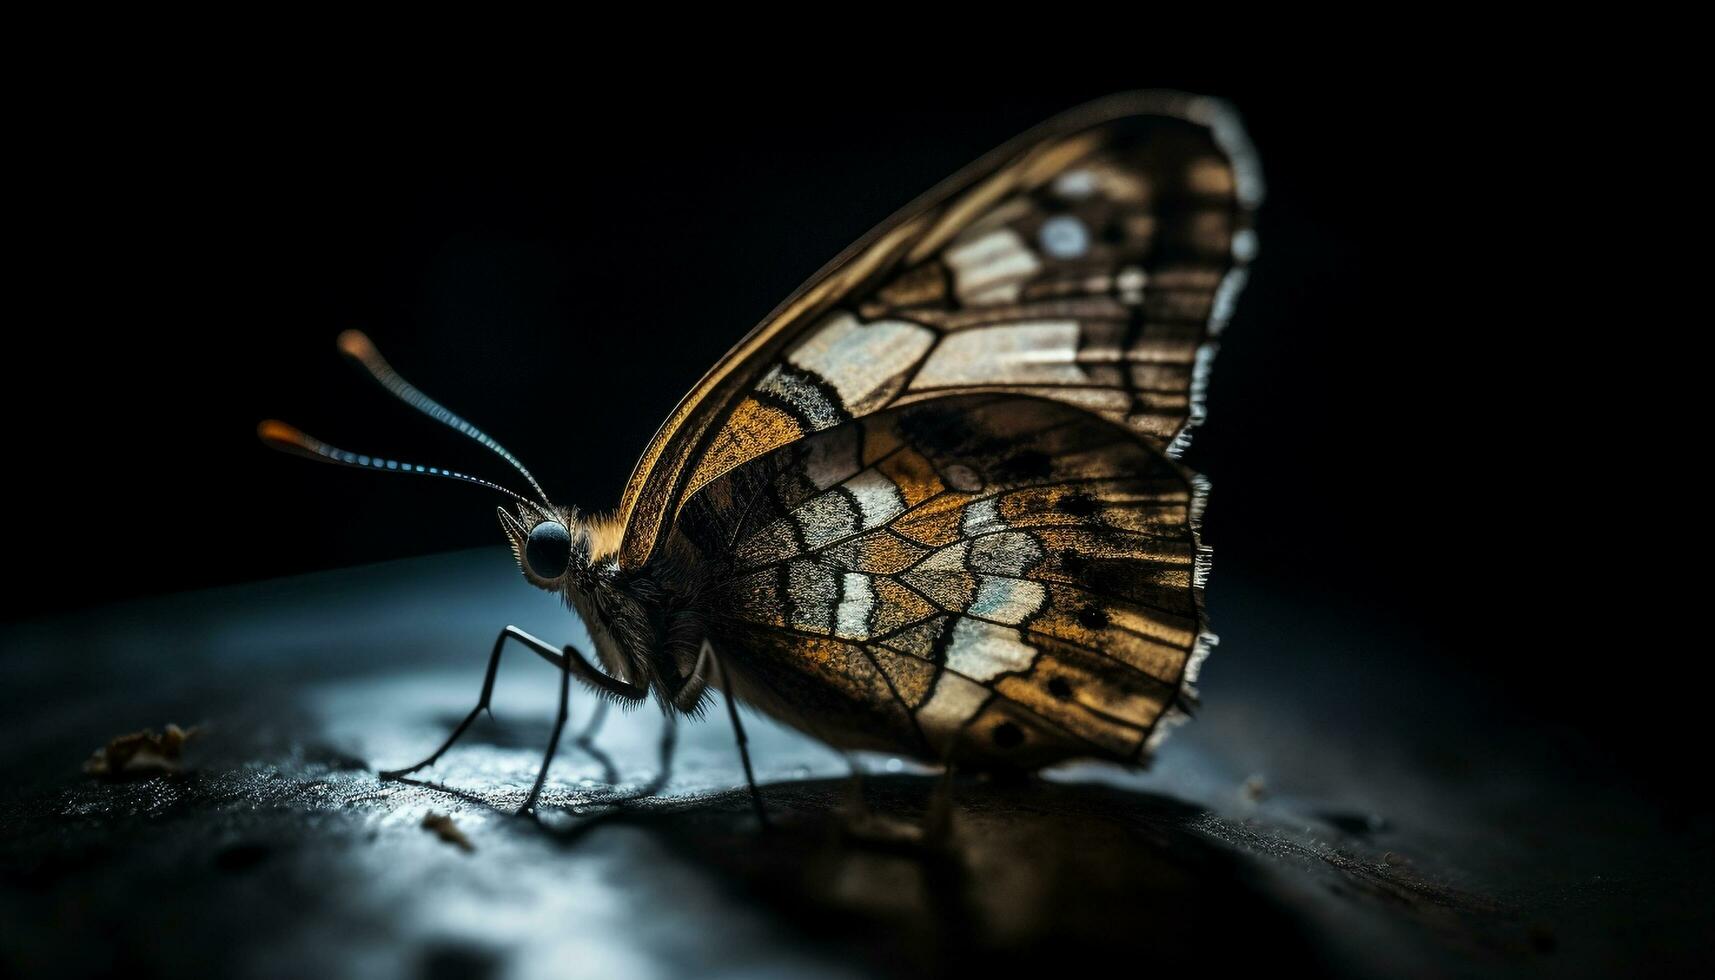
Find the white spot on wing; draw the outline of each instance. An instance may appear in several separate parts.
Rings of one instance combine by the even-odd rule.
[[[862,514],[862,529],[879,527],[905,511],[906,505],[903,495],[897,485],[875,469],[867,469],[846,482],[845,486],[856,498]]]
[[[841,538],[849,536],[858,530],[857,522],[859,515],[855,513],[850,501],[842,492],[825,492],[802,505],[793,512],[792,519],[796,521],[806,544],[812,549],[816,549]]]
[[[947,652],[947,664],[950,669],[978,681],[987,681],[1002,673],[1028,669],[1037,651],[1023,641],[1022,634],[1016,629],[964,618],[956,624],[952,641]]]
[[[971,566],[975,571],[1018,577],[1043,557],[1041,546],[1031,535],[1014,531],[988,535],[976,540],[972,546]]]
[[[1096,191],[1098,182],[1095,174],[1088,170],[1080,169],[1063,173],[1054,181],[1053,189],[1056,194],[1064,198],[1076,200],[1086,198]]]
[[[1247,262],[1255,258],[1258,247],[1258,240],[1254,230],[1246,228],[1239,231],[1233,236],[1232,247],[1234,258],[1241,262]]]
[[[1078,322],[1069,320],[1019,323],[961,330],[946,337],[925,362],[912,383],[912,388],[989,384],[1089,384],[1090,378],[1076,360],[1080,333]]]
[[[961,532],[969,538],[987,531],[1001,529],[1007,527],[998,514],[998,506],[996,498],[990,497],[975,502],[965,507],[961,522]]]
[[[963,572],[966,568],[966,561],[969,543],[962,541],[938,550],[926,558],[913,569],[914,572]]]
[[[1046,254],[1059,259],[1075,259],[1085,254],[1089,245],[1089,235],[1084,223],[1074,216],[1065,214],[1052,217],[1043,223],[1039,231],[1039,240]]]
[[[1115,280],[1116,287],[1124,292],[1141,291],[1147,283],[1147,274],[1142,268],[1135,266],[1126,266],[1118,275]]]
[[[906,322],[885,320],[864,324],[847,310],[831,315],[811,332],[787,358],[792,364],[815,373],[827,381],[838,393],[846,409],[855,414],[863,414],[879,406],[871,403],[887,395],[890,384],[917,361],[933,342],[934,333],[926,328]]]
[[[948,488],[963,492],[976,492],[982,489],[982,480],[976,471],[970,466],[960,463],[955,463],[946,467],[944,471],[940,474],[944,483]]]
[[[837,611],[835,629],[835,636],[851,639],[866,639],[869,634],[869,617],[875,601],[875,597],[870,576],[856,573],[845,573],[843,580],[843,597]]]
[[[830,433],[813,440],[808,440],[808,452],[804,470],[805,474],[817,488],[824,490],[849,478],[860,469],[860,432],[853,427],[842,431]]]
[[[1040,610],[1046,600],[1046,590],[1039,582],[994,576],[981,576],[976,596],[967,611],[974,616],[1015,626]]]
[[[1000,228],[950,247],[944,258],[955,274],[955,292],[966,305],[986,305],[1016,302],[1022,284],[1039,270],[1040,262],[1015,232],[1008,228]]]
[[[917,712],[918,720],[928,732],[944,736],[952,735],[981,708],[988,694],[986,689],[969,679],[950,673],[943,673],[938,679],[932,696]]]

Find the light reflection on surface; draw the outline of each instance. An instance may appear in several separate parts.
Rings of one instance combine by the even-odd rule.
[[[1422,716],[1417,677],[1366,667],[1373,645],[1356,633],[1308,645],[1289,610],[1254,592],[1204,676],[1211,706],[1169,740],[1150,774],[1071,766],[1037,785],[959,784],[952,842],[939,854],[876,850],[842,838],[845,761],[818,743],[749,714],[753,756],[782,829],[757,832],[724,711],[681,727],[674,778],[661,798],[618,807],[612,802],[654,775],[662,717],[654,706],[611,711],[598,742],[621,776],[609,787],[600,763],[571,742],[596,703],[574,687],[571,722],[542,798],[540,823],[510,817],[536,773],[557,693],[552,667],[519,650],[503,658],[494,712],[424,777],[440,787],[377,780],[374,770],[416,761],[474,704],[493,637],[509,622],[545,638],[588,644],[582,629],[552,598],[526,586],[503,551],[482,550],[162,600],[5,630],[0,707],[14,723],[0,756],[8,787],[1,867],[35,891],[0,893],[16,960],[77,972],[186,970],[255,976],[840,976],[933,970],[951,963],[1066,963],[1066,944],[1106,957],[1148,921],[1181,941],[1151,958],[1243,956],[1220,939],[1236,928],[1260,937],[1257,950],[1354,966],[1362,950],[1385,948],[1433,962],[1452,915],[1476,932],[1521,928],[1487,923],[1484,901],[1436,883],[1516,858],[1492,821],[1512,805],[1501,784],[1463,795],[1406,758]],[[76,778],[76,765],[107,736],[171,721],[209,723],[187,779],[101,785]],[[866,758],[873,809],[911,821],[926,805],[929,782],[895,759]],[[466,854],[421,829],[426,813],[449,813],[476,847]],[[1239,791],[1253,772],[1267,775],[1266,793]],[[1464,872],[1436,854],[1466,854]]]

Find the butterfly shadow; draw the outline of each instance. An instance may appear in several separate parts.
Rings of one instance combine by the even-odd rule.
[[[567,825],[544,818],[542,830],[567,847],[577,847],[616,826],[647,832],[679,860],[703,868],[735,900],[754,903],[822,954],[832,949],[889,973],[936,975],[994,966],[1010,972],[1104,964],[1128,970],[1178,965],[1314,964],[1321,958],[1296,916],[1255,863],[1201,831],[1211,816],[1201,808],[1165,796],[1031,779],[1004,783],[961,777],[953,787],[950,829],[940,842],[912,843],[874,837],[861,828],[878,817],[887,822],[921,824],[938,780],[920,776],[867,777],[861,791],[871,818],[854,819],[852,782],[840,779],[777,783],[764,788],[771,826],[760,829],[745,790],[694,798],[637,801]]]

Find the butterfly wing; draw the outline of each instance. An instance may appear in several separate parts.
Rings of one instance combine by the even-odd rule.
[[[723,475],[783,445],[898,405],[978,392],[1024,394],[1074,405],[1120,423],[1170,454],[1182,447],[1189,427],[1199,420],[1202,377],[1254,246],[1250,217],[1261,196],[1260,178],[1237,119],[1216,100],[1169,93],[1138,93],[1105,100],[1056,118],[983,158],[877,228],[805,284],[713,369],[673,412],[642,457],[621,502],[621,565],[641,568],[657,550],[685,502]]]
[[[1034,397],[976,395],[941,398],[888,410],[821,432],[755,459],[709,482],[689,499],[671,535],[667,556],[713,572],[704,598],[710,636],[745,700],[835,746],[905,752],[928,758],[1030,768],[1081,756],[1139,763],[1163,717],[1185,701],[1199,656],[1207,643],[1200,598],[1206,558],[1195,533],[1202,493],[1198,480],[1127,426],[1058,402]]]

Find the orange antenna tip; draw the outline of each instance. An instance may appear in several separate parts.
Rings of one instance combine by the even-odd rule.
[[[257,425],[257,434],[262,441],[280,448],[284,446],[303,447],[310,441],[304,432],[286,423],[275,419],[265,419]]]
[[[378,356],[378,350],[366,334],[359,330],[353,329],[348,329],[339,334],[336,343],[341,352],[360,361],[364,361]]]

